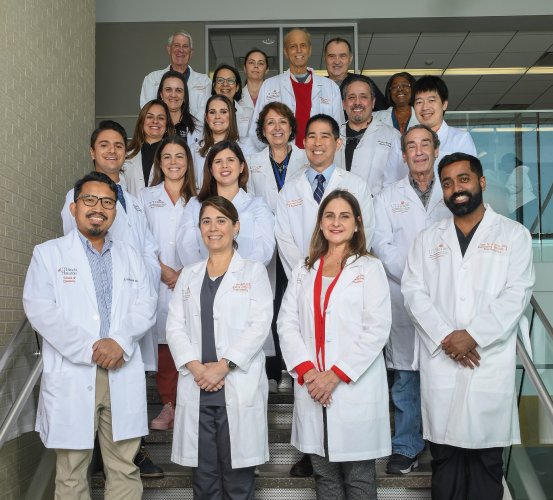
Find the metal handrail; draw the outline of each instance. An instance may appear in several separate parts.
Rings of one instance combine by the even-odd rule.
[[[0,358],[0,373],[4,371],[9,360],[12,359],[12,355],[15,349],[18,338],[21,333],[27,324],[28,320],[26,316],[21,320],[19,325],[13,334],[9,342],[6,346]]]
[[[35,385],[42,372],[43,366],[42,356],[39,356],[34,365],[19,394],[0,428],[0,449],[5,442],[12,427],[18,418],[32,392]]]
[[[550,322],[545,313],[534,296],[532,295],[530,302],[536,314],[539,318],[543,326],[549,335],[553,338],[553,327]]]

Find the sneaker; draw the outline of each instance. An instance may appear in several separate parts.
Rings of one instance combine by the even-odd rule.
[[[151,421],[150,428],[153,430],[168,430],[173,428],[174,421],[175,415],[175,411],[171,403],[166,403],[163,407],[161,411],[158,416]]]
[[[269,379],[268,381],[269,393],[273,394],[278,393],[278,384],[276,380],[274,379]]]
[[[134,460],[135,465],[139,466],[140,472],[140,478],[159,478],[164,477],[164,473],[162,469],[153,463],[150,457],[148,452],[144,446],[141,446]]]
[[[418,458],[416,457],[411,458],[400,454],[392,454],[389,459],[387,463],[386,472],[388,474],[408,474],[413,470],[418,467]]]
[[[309,477],[313,475],[313,470],[310,457],[308,454],[304,454],[302,458],[291,467],[290,471],[290,475],[297,477]]]

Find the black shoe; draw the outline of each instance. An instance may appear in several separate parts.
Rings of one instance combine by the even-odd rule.
[[[400,454],[392,454],[389,459],[387,464],[386,471],[387,474],[408,474],[413,470],[418,467],[418,457],[411,458]]]
[[[150,457],[148,452],[144,446],[141,446],[134,460],[135,465],[139,466],[140,472],[140,478],[159,478],[164,477],[164,473],[162,469],[153,463]]]
[[[294,464],[290,470],[290,475],[297,477],[309,477],[313,475],[313,470],[309,454],[308,456],[306,453],[299,461]]]

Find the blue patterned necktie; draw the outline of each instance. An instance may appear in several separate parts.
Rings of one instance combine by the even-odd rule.
[[[122,205],[125,212],[127,211],[126,208],[126,203],[123,192],[122,187],[118,184],[116,184],[117,192],[117,199],[121,204]]]
[[[314,198],[319,205],[320,203],[324,193],[324,185],[325,179],[324,175],[318,173],[315,177],[316,182],[317,180],[317,185],[313,194]]]

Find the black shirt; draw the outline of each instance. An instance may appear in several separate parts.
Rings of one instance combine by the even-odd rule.
[[[153,165],[155,153],[161,141],[159,141],[151,144],[144,142],[141,149],[141,157],[145,186],[148,187],[148,184],[151,170]]]
[[[479,225],[481,221],[479,221],[466,236],[463,233],[455,224],[456,231],[462,255],[464,257],[466,251]]]
[[[355,131],[350,128],[349,124],[346,124],[346,143],[345,152],[346,170],[349,171],[351,170],[351,165],[353,157],[355,150],[364,134],[367,129],[366,127],[360,131]]]

